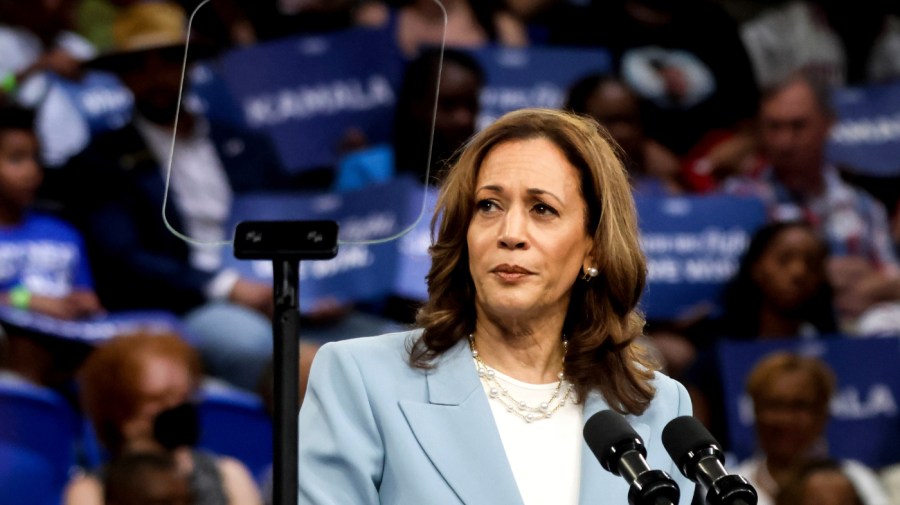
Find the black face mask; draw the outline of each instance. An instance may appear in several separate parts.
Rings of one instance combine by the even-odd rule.
[[[198,444],[200,433],[199,415],[196,404],[187,402],[158,413],[154,421],[154,438],[165,448],[171,450],[179,447],[188,446],[192,447]]]

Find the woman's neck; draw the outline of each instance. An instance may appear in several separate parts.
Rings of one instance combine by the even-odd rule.
[[[485,322],[479,322],[473,335],[474,343],[479,355],[486,365],[504,374],[527,383],[542,384],[558,381],[558,373],[562,370],[565,353],[561,335],[561,325],[557,328],[546,328],[512,329]]]

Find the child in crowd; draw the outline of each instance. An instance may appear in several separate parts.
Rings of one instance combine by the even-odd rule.
[[[43,178],[43,170],[38,161],[39,146],[33,127],[34,116],[31,111],[14,106],[2,106],[0,110],[0,304],[5,311],[11,308],[25,310],[59,319],[75,319],[103,313],[103,309],[94,291],[86,253],[79,233],[64,221],[32,210],[32,205]],[[62,385],[87,352],[88,346],[44,335],[33,335],[6,323],[7,343],[5,367],[33,382],[53,387]]]

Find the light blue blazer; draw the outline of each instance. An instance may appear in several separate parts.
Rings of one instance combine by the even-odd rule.
[[[431,505],[460,504],[523,505],[486,396],[479,380],[465,339],[444,354],[433,370],[416,370],[407,365],[406,341],[419,335],[418,330],[326,344],[317,352],[299,419],[299,503],[303,505],[353,505],[386,504]],[[661,431],[670,418],[691,413],[691,404],[685,389],[678,382],[658,373],[654,381],[657,393],[649,408],[641,416],[626,416],[647,446],[649,467],[664,470],[678,482],[681,492],[680,505],[689,505],[695,486],[681,475],[661,444]],[[604,470],[586,444],[582,448],[580,504],[627,505],[628,486],[625,480]],[[593,393],[584,402],[584,419],[609,407],[599,394]]]

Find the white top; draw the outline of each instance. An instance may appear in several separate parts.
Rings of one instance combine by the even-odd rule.
[[[191,135],[176,138],[170,178],[169,204],[175,204],[182,215],[185,230],[176,230],[201,244],[189,243],[191,254],[190,261],[195,268],[210,272],[217,271],[221,265],[221,246],[204,245],[226,240],[225,223],[229,215],[233,196],[229,180],[213,143],[206,133],[208,124],[198,121]],[[172,129],[161,127],[136,115],[134,123],[160,167],[164,179],[168,174],[168,166],[172,144]],[[235,271],[225,270],[217,274],[207,287],[207,296],[211,298],[225,298],[239,277]]]
[[[579,501],[582,444],[583,406],[574,402],[574,394],[570,394],[566,403],[549,418],[528,422],[506,408],[499,400],[490,398],[489,387],[482,381],[504,448],[519,490],[525,505],[576,505]],[[548,400],[557,386],[556,382],[548,384],[528,384],[495,371],[495,376],[514,398],[535,406]],[[564,384],[560,394],[566,390]]]
[[[854,460],[845,459],[840,461],[841,468],[853,485],[863,505],[891,505],[890,499],[873,471],[861,463]],[[745,477],[758,492],[758,505],[774,505],[775,497],[767,493],[766,489],[777,487],[774,480],[768,472],[763,457],[757,456],[743,462],[734,469],[734,473]]]

